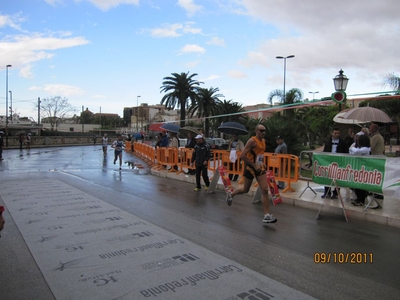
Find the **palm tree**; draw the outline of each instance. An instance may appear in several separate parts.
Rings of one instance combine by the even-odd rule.
[[[207,138],[209,134],[210,120],[210,116],[218,114],[218,107],[221,102],[219,98],[224,96],[221,94],[217,94],[219,91],[219,89],[210,87],[209,89],[203,88],[197,88],[197,101],[189,108],[188,113],[191,117],[196,114],[201,118],[205,118],[205,134]]]
[[[282,90],[275,90],[270,93],[268,97],[268,101],[272,104],[272,101],[274,97],[276,97],[280,98],[281,105],[282,104],[287,106],[291,106],[293,104],[300,102],[303,98],[303,94],[301,90],[296,88],[293,88],[286,92],[284,96]],[[288,117],[293,117],[295,113],[293,109],[286,109],[288,110],[284,110],[284,114]]]
[[[232,100],[223,100],[218,106],[218,114],[222,116],[218,118],[218,122],[221,124],[222,123],[231,121],[238,122],[242,124],[246,124],[247,119],[247,115],[243,114],[238,114],[241,112],[245,112],[245,111],[240,103],[236,102],[232,102]]]
[[[165,77],[161,87],[160,86],[161,92],[167,93],[163,97],[160,104],[165,104],[165,107],[169,110],[173,109],[176,107],[180,108],[180,125],[181,127],[185,126],[186,111],[186,107],[189,106],[188,99],[193,103],[195,103],[197,98],[197,93],[196,93],[198,86],[202,83],[192,78],[198,75],[196,73],[189,75],[189,72],[185,73],[172,73],[170,77]]]
[[[400,77],[395,75],[394,73],[393,73],[386,76],[383,81],[384,86],[388,85],[393,88],[393,90],[399,91],[397,93],[397,94],[400,93]]]

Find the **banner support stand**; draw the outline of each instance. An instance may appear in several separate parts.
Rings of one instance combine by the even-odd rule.
[[[347,214],[345,209],[343,199],[340,192],[339,188],[335,179],[334,178],[331,185],[334,185],[336,188],[337,193],[339,198],[342,210],[346,220],[347,223],[348,221]],[[325,197],[322,202],[319,210],[317,214],[316,219],[319,219],[319,216],[325,201]]]

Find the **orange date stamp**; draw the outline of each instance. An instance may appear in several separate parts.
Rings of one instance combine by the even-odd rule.
[[[373,253],[351,252],[347,253],[343,252],[316,252],[314,255],[314,263],[319,264],[333,263],[338,264],[373,264]]]

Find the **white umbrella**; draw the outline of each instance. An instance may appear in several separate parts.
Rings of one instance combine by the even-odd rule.
[[[383,111],[379,109],[367,106],[368,107],[359,107],[346,110],[341,112],[335,116],[334,120],[335,122],[340,123],[345,123],[350,124],[375,122],[382,123],[391,123],[392,121],[388,115]],[[342,122],[339,120],[343,120]],[[340,122],[335,121],[336,120]]]

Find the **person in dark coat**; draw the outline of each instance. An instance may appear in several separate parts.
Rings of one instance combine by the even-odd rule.
[[[203,178],[204,182],[206,186],[205,189],[207,191],[210,184],[208,173],[208,163],[211,157],[211,153],[209,145],[204,141],[203,135],[198,135],[195,137],[197,144],[194,149],[192,156],[191,163],[191,167],[195,161],[196,183],[196,187],[193,191],[201,191],[200,178],[200,174]]]
[[[333,128],[332,135],[326,142],[324,146],[323,152],[336,153],[348,153],[348,148],[346,142],[342,139],[340,137],[340,129],[338,128]],[[336,199],[338,196],[338,192],[335,188],[332,192],[332,196],[331,193],[331,187],[326,187],[325,186],[323,195],[321,195],[321,198],[329,198]]]

